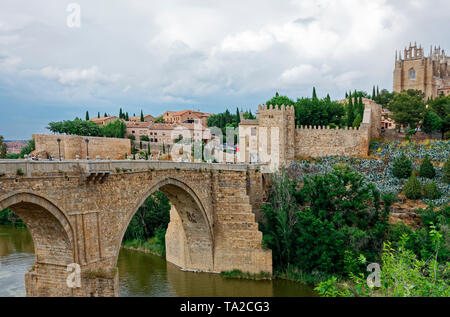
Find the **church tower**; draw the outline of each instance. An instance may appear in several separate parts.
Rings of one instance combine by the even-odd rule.
[[[394,91],[399,92],[410,89],[415,89],[423,91],[426,99],[431,98],[436,98],[438,95],[438,90],[442,88],[450,85],[450,72],[449,61],[450,59],[440,47],[430,48],[430,53],[428,57],[425,57],[424,50],[421,46],[417,47],[417,44],[412,45],[410,42],[409,48],[405,48],[403,52],[399,51],[395,53],[394,86]]]

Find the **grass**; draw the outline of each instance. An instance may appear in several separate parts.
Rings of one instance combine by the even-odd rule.
[[[272,277],[271,273],[266,272],[262,272],[255,274],[253,273],[243,272],[239,270],[234,270],[230,271],[227,271],[221,272],[221,276],[225,278],[234,279],[239,279],[260,280],[270,280],[273,278]]]
[[[91,279],[100,278],[109,279],[114,278],[117,272],[117,268],[113,268],[108,270],[102,269],[104,268],[98,268],[100,269],[93,270],[89,270],[82,272],[81,276],[84,278]]]
[[[323,281],[327,281],[330,276],[318,271],[309,272],[305,272],[293,266],[289,266],[289,267],[282,270],[276,270],[273,277],[280,279],[287,280],[300,283],[311,285],[316,285]]]
[[[165,246],[161,240],[156,237],[153,237],[146,241],[141,240],[137,239],[133,240],[125,241],[122,244],[124,248],[142,252],[149,253],[156,255],[161,257],[165,255]]]

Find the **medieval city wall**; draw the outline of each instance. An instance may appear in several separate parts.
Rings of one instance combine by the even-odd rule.
[[[97,137],[89,137],[77,136],[59,135],[35,134],[31,137],[35,140],[35,154],[45,153],[57,160],[59,153],[57,138],[61,138],[61,142],[60,146],[61,154],[64,159],[75,159],[78,154],[80,159],[85,159],[87,155],[87,150],[89,151],[89,157],[94,159],[98,156],[102,159],[108,158],[112,160],[118,160],[125,159],[125,154],[131,155],[131,141],[128,139],[113,138]],[[85,139],[89,139],[88,149],[87,149]]]
[[[320,157],[334,155],[347,155],[351,156],[356,155],[367,155],[368,147],[368,130],[363,128],[333,129],[329,127],[316,126],[310,127],[300,127],[295,129],[295,157]]]

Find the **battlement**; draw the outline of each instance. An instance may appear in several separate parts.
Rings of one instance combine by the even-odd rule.
[[[282,113],[286,112],[291,113],[295,113],[295,109],[294,106],[290,106],[280,105],[282,106],[276,105],[259,105],[258,108],[258,113],[261,114],[262,112],[265,113],[269,112],[272,113]]]
[[[360,129],[360,127],[354,127],[356,128],[351,127],[347,127],[339,128],[340,127],[333,128],[329,126],[305,126],[301,125],[303,126],[298,126],[297,125],[296,130],[325,130],[344,131],[359,131]]]

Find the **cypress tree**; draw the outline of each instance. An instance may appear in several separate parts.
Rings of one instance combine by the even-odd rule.
[[[362,118],[364,114],[364,105],[362,100],[362,96],[360,94],[358,102],[359,106],[359,112],[361,116]]]
[[[143,112],[141,109],[140,120],[142,122],[144,122],[144,117]]]
[[[150,142],[148,142],[147,145],[147,152],[150,156],[151,153],[150,148]]]
[[[98,118],[100,118],[100,112],[98,112]]]
[[[313,89],[313,93],[312,98],[313,100],[317,99],[316,90],[314,86]]]
[[[348,98],[348,93],[346,91],[345,96],[345,98]]]
[[[128,111],[125,115],[125,120],[128,121],[129,121],[129,118]]]
[[[237,119],[236,120],[238,125],[240,122],[240,114],[239,109],[237,106],[236,113],[236,117]]]
[[[347,126],[350,127],[351,127],[355,118],[354,114],[354,110],[352,98],[351,93],[348,98],[349,99],[347,111]]]
[[[122,119],[123,119],[123,112],[121,107],[119,113],[119,118]]]
[[[326,101],[331,101],[330,95],[328,93],[326,99],[328,100]]]
[[[87,110],[86,113],[86,121],[89,121],[90,120],[89,116],[89,112]]]
[[[167,153],[166,152],[165,148],[165,144],[163,141],[163,154]]]
[[[104,117],[107,117],[108,116],[106,112],[104,113]]]
[[[376,94],[375,89],[375,84],[373,87],[372,98],[370,99],[374,100],[375,98],[375,92]]]

